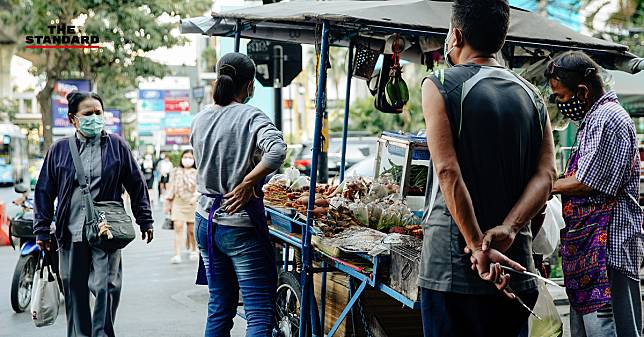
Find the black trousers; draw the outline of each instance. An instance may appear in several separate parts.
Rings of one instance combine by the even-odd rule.
[[[530,313],[515,300],[510,300],[500,292],[494,295],[472,295],[442,292],[421,288],[421,308],[423,323],[424,337],[517,337],[528,320]],[[529,307],[533,308],[536,303],[538,295],[538,289],[517,294]]]

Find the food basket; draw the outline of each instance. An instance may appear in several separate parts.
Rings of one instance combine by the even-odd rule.
[[[419,275],[421,258],[422,240],[417,244],[412,244],[392,245],[390,249],[391,259],[389,280],[391,288],[399,292],[408,298],[414,300],[419,300],[419,289],[417,285],[417,280]]]

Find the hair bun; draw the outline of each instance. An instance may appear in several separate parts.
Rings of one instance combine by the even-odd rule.
[[[80,93],[78,92],[80,91],[74,90],[70,92],[66,95],[67,102],[68,101],[74,100],[72,99]]]

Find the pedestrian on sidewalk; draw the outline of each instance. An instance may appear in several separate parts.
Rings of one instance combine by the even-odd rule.
[[[195,116],[192,125],[191,140],[197,165],[197,180],[199,196],[195,225],[195,230],[204,268],[200,268],[199,284],[208,284],[210,293],[205,337],[229,336],[236,313],[240,288],[244,301],[244,309],[247,320],[247,337],[271,337],[274,324],[275,295],[277,284],[277,273],[273,249],[270,242],[263,200],[262,186],[266,176],[281,167],[286,155],[286,146],[282,134],[264,112],[253,106],[246,104],[253,95],[256,69],[252,60],[246,54],[230,53],[223,56],[217,64],[217,78],[214,89],[214,105],[203,110]]]
[[[153,189],[155,177],[154,176],[155,170],[155,166],[152,154],[148,152],[144,157],[144,158],[141,164],[141,170],[143,173],[149,193]]]
[[[517,337],[531,314],[513,296],[519,297],[530,309],[535,305],[538,293],[536,280],[519,275],[510,276],[502,272],[501,264],[517,269],[535,272],[532,254],[530,221],[546,203],[555,177],[553,137],[545,105],[536,88],[500,64],[495,57],[504,43],[509,24],[510,9],[506,0],[454,0],[452,11],[451,24],[444,48],[444,59],[450,68],[436,72],[422,83],[422,100],[432,167],[426,195],[426,212],[423,223],[425,231],[419,279],[424,335],[428,337]]]
[[[198,196],[196,178],[197,172],[194,158],[192,150],[185,150],[182,154],[179,167],[172,170],[168,182],[168,189],[166,199],[166,207],[170,212],[174,226],[175,236],[175,255],[170,261],[175,264],[181,263],[181,247],[185,241],[186,248],[190,253],[190,260],[195,262],[198,258],[194,232],[194,224],[197,198]],[[185,240],[184,239],[184,228],[186,229]]]
[[[50,249],[50,227],[54,218],[54,202],[58,202],[55,210],[56,226],[55,238],[59,247],[60,270],[65,298],[68,337],[102,336],[114,336],[114,320],[120,299],[122,279],[121,250],[107,251],[90,245],[82,233],[87,214],[82,199],[82,193],[77,180],[69,142],[76,142],[83,165],[87,174],[87,184],[94,201],[122,201],[121,197],[124,187],[131,197],[131,207],[144,239],[149,243],[153,240],[153,221],[147,188],[138,166],[126,142],[120,136],[104,132],[103,105],[102,99],[95,93],[73,91],[67,95],[69,123],[77,130],[73,136],[61,139],[52,145],[48,151],[36,186],[34,214],[34,231],[37,236],[37,242],[41,249]],[[95,297],[94,311],[90,312],[90,291]]]
[[[642,316],[639,270],[642,261],[641,236],[643,215],[639,204],[640,162],[636,132],[632,119],[619,103],[615,92],[605,90],[600,74],[600,66],[583,52],[573,51],[560,54],[548,64],[545,74],[550,84],[559,109],[563,116],[572,119],[579,127],[576,138],[576,144],[569,158],[565,176],[555,182],[553,193],[562,194],[563,214],[566,226],[561,233],[561,251],[566,289],[572,307],[570,316],[572,336],[593,337],[628,337],[641,336],[642,326]]]
[[[173,169],[173,164],[168,158],[166,153],[161,153],[159,161],[156,166],[159,172],[159,176],[158,193],[160,199],[166,192],[168,181],[169,183],[170,174]]]

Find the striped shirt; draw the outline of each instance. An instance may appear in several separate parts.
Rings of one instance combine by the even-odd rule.
[[[592,107],[582,122],[577,135],[578,150],[580,155],[576,177],[578,181],[601,193],[590,197],[601,203],[611,197],[617,200],[609,225],[608,254],[608,265],[635,280],[639,280],[639,269],[643,254],[641,243],[643,214],[639,204],[640,169],[637,137],[633,121],[617,100],[616,94],[612,90],[601,97]]]

